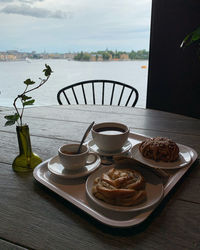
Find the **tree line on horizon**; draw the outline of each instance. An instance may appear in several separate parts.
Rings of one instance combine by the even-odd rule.
[[[93,52],[89,53],[90,52],[84,52],[82,51],[76,54],[78,55],[74,56],[74,60],[81,61],[90,61],[92,57],[98,61],[99,58],[102,58],[103,61],[114,60],[121,60],[119,59],[125,60],[127,59],[132,60],[139,59],[148,60],[149,56],[149,52],[144,49],[142,50],[135,51],[133,49],[131,52],[119,51],[112,51],[110,50]]]

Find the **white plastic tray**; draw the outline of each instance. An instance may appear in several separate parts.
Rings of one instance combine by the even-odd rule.
[[[119,228],[135,226],[141,223],[148,218],[148,217],[158,205],[158,204],[145,210],[134,212],[130,212],[122,213],[118,211],[111,211],[105,208],[99,206],[91,201],[87,196],[85,188],[87,177],[76,179],[64,179],[60,177],[55,176],[54,174],[50,173],[47,166],[48,160],[38,165],[34,170],[33,175],[36,180],[48,188],[76,206],[84,211],[88,214],[93,217],[100,222],[113,227],[119,227]],[[174,170],[168,171],[170,173],[168,178],[163,179],[164,191],[163,199],[175,185],[188,170],[197,158],[197,154],[196,151],[189,147],[187,147],[191,155],[192,160],[186,167]],[[142,135],[130,133],[129,139],[133,146],[147,138]]]

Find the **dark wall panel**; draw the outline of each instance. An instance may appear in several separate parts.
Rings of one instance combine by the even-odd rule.
[[[200,118],[200,61],[197,56],[196,46],[192,46],[184,49],[180,48],[181,42],[186,35],[188,33],[200,25],[200,0],[152,0],[152,17],[151,30],[150,47],[149,70],[148,83],[147,108],[151,108],[190,116]]]

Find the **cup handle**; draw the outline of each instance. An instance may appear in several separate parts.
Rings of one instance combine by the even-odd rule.
[[[96,162],[97,158],[97,154],[95,153],[89,152],[88,155],[86,163],[86,165],[94,164],[92,163]],[[91,159],[92,160],[89,159],[90,157]]]

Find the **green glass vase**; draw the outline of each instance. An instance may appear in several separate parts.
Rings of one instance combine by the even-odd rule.
[[[29,129],[28,125],[24,125],[22,126],[17,126],[16,129],[19,147],[19,155],[17,156],[13,162],[12,167],[14,171],[19,172],[28,172],[33,170],[38,164],[42,162],[41,158],[39,156],[32,152],[31,142],[30,138]]]

